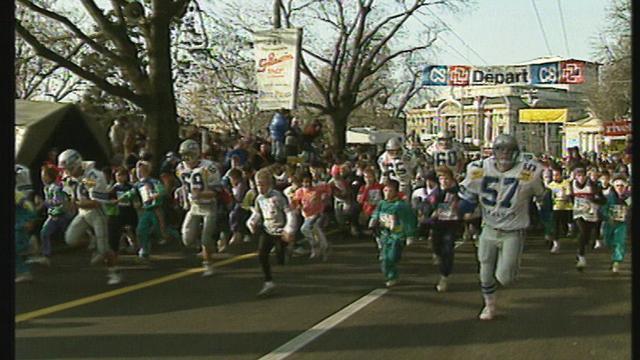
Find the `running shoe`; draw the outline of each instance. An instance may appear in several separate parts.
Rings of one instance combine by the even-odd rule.
[[[274,290],[276,286],[275,286],[274,282],[270,281],[266,281],[268,282],[265,282],[261,290],[258,292],[257,296],[262,297],[264,297],[270,295]]]

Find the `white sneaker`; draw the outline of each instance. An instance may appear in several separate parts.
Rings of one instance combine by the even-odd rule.
[[[226,240],[222,239],[220,239],[219,241],[218,239],[217,246],[218,252],[222,253],[223,252],[226,250],[227,244],[228,244]]]
[[[244,235],[243,239],[243,243],[244,242],[246,243],[251,242],[252,239],[250,235],[246,234],[248,235]]]
[[[491,320],[495,317],[496,309],[496,299],[495,292],[494,294],[484,295],[483,296],[485,305],[484,306],[479,315],[479,319],[482,320]]]
[[[550,248],[550,253],[553,254],[558,254],[559,252],[559,243],[557,241],[553,241],[553,244],[551,250]]]
[[[576,265],[576,267],[578,271],[582,271],[586,266],[586,258],[583,256],[578,255],[578,259]]]
[[[441,292],[446,292],[448,289],[448,278],[444,276],[441,276],[439,281],[437,285],[436,286],[436,291]]]
[[[30,282],[33,280],[33,275],[29,272],[25,272],[15,277],[15,283]]]
[[[108,278],[109,278],[107,282],[108,285],[116,285],[122,283],[123,279],[122,280],[122,276],[119,272],[113,271],[108,274]]]
[[[261,297],[266,296],[272,293],[276,287],[274,282],[270,281],[266,281],[268,282],[265,282],[262,288],[257,295],[257,296]]]
[[[103,253],[93,253],[92,257],[90,261],[90,265],[97,265],[105,262],[105,254]]]
[[[213,275],[214,273],[214,269],[213,264],[212,264],[208,262],[203,262],[203,266],[204,270],[202,274],[203,277],[208,277]]]
[[[601,240],[596,240],[594,245],[593,249],[599,249],[604,247]]]
[[[410,237],[406,238],[406,246],[409,246],[413,244],[414,243],[414,239],[413,237]]]
[[[485,305],[479,315],[479,319],[482,320],[492,320],[495,316],[495,306],[493,306]]]
[[[30,257],[26,262],[26,263],[31,264],[38,264],[48,266],[52,265],[51,264],[50,258],[45,256],[33,256],[35,257]]]
[[[612,273],[617,274],[619,273],[619,262],[613,262],[612,267],[611,269]]]
[[[389,287],[393,287],[398,284],[396,283],[398,282],[397,279],[392,279],[394,280],[389,280],[385,282],[386,287],[391,288]]]
[[[434,253],[432,255],[432,262],[434,266],[438,266],[440,263],[440,257]]]

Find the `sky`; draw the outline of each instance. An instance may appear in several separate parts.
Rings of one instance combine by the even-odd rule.
[[[564,56],[584,60],[594,60],[593,51],[593,42],[606,24],[606,13],[611,0],[534,0],[545,32],[551,53],[547,48],[532,0],[476,0],[476,5],[455,15],[436,13],[453,31],[442,34],[441,51],[437,53],[437,60],[444,65],[462,64],[469,65],[496,65],[520,63],[542,56]],[[561,4],[568,45],[568,50],[565,44],[558,2]]]
[[[606,10],[612,0],[469,0],[474,4],[462,9],[460,13],[453,14],[440,10],[434,10],[435,14],[452,30],[441,34],[438,43],[439,49],[434,60],[445,65],[463,64],[468,65],[505,65],[523,62],[542,56],[564,56],[584,60],[593,60],[593,43],[599,32],[605,25]],[[550,50],[548,50],[535,12],[534,3],[538,11]],[[428,11],[419,16],[427,23],[437,22]],[[200,0],[214,7],[221,5],[226,0]],[[565,41],[559,7],[559,3],[562,9],[568,47]],[[73,7],[77,6],[76,0],[62,0],[61,4]],[[273,0],[256,0],[269,7]],[[97,0],[98,4],[108,7],[106,0]],[[411,26],[423,26],[414,21]],[[382,2],[394,0],[378,0]]]

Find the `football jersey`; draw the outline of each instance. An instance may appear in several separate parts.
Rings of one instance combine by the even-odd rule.
[[[207,190],[214,190],[214,188],[222,185],[220,172],[216,164],[209,160],[204,159],[199,161],[197,165],[193,168],[189,168],[184,161],[178,164],[176,171],[176,175],[180,180],[187,193],[189,205],[196,204],[202,206],[216,204],[216,198],[194,200],[195,192]]]
[[[100,202],[105,202],[109,201],[109,187],[106,179],[103,173],[93,168],[87,168],[74,189],[74,198],[77,200],[94,200]]]
[[[409,154],[403,154],[397,157],[393,158],[385,151],[378,159],[378,165],[382,174],[381,183],[387,178],[398,181],[401,187],[410,186],[414,176],[415,161]]]
[[[465,160],[464,155],[463,148],[455,142],[450,149],[442,149],[436,142],[427,148],[426,152],[432,159],[434,168],[442,166],[446,166],[453,172],[454,176],[460,173]]]
[[[495,229],[510,231],[526,229],[530,225],[529,208],[531,197],[536,196],[541,196],[545,190],[541,174],[542,170],[542,165],[533,160],[517,162],[509,171],[501,172],[496,168],[496,161],[494,157],[475,161],[468,165],[465,179],[461,182],[460,198],[472,202],[477,202],[481,209],[483,223]]]

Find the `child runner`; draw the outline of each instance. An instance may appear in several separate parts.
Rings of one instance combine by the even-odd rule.
[[[616,175],[613,180],[613,189],[607,197],[607,203],[601,208],[604,222],[604,239],[607,246],[611,249],[612,265],[611,270],[614,274],[618,273],[620,264],[624,259],[626,249],[627,231],[630,215],[631,199],[626,178],[622,175]]]
[[[388,179],[383,191],[385,199],[380,202],[372,215],[369,227],[373,229],[379,229],[380,237],[382,243],[381,254],[382,252],[381,268],[386,280],[385,286],[391,287],[397,284],[398,278],[398,270],[397,266],[407,239],[415,237],[417,222],[416,218],[409,204],[398,196],[399,190],[399,184],[397,180]]]
[[[304,222],[300,230],[311,246],[311,251],[310,258],[315,258],[319,252],[322,257],[323,261],[327,261],[329,245],[321,226],[322,220],[322,216],[324,212],[327,198],[331,196],[331,186],[323,182],[317,185],[312,185],[312,175],[306,172],[302,177],[302,188],[298,189],[294,194],[292,206],[294,208],[300,209],[304,218]]]
[[[275,246],[278,263],[283,265],[285,256],[284,249],[286,242],[291,242],[297,229],[294,218],[291,214],[287,201],[282,193],[274,189],[274,180],[270,171],[266,169],[262,169],[256,173],[255,178],[256,183],[259,194],[256,199],[253,209],[253,213],[247,221],[247,226],[252,233],[259,235],[258,256],[259,260],[264,276],[265,281],[262,288],[257,295],[261,297],[271,294],[275,288],[275,284],[273,281],[269,257],[272,248]]]

